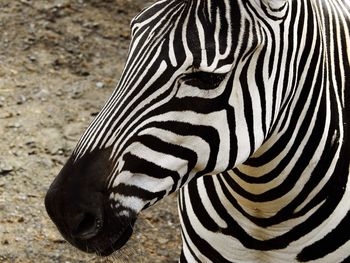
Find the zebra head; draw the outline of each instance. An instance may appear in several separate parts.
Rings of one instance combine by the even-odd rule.
[[[231,169],[248,158],[261,144],[274,118],[274,112],[265,106],[271,104],[269,96],[273,89],[265,91],[264,83],[272,83],[268,76],[277,70],[270,59],[279,51],[279,46],[271,43],[279,21],[289,7],[285,0],[161,0],[139,14],[131,23],[132,39],[125,68],[115,91],[81,138],[72,155],[49,189],[45,201],[48,213],[66,239],[81,250],[107,255],[123,246],[132,233],[132,226],[139,212],[176,190],[198,176],[214,174]],[[250,135],[254,129],[254,138]]]

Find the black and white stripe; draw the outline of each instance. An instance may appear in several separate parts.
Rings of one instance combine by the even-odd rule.
[[[132,40],[125,68],[117,88],[79,142],[73,154],[75,160],[100,149],[110,148],[114,168],[107,181],[111,201],[137,213],[172,192],[181,188],[179,202],[184,246],[181,261],[196,262],[345,262],[350,259],[350,184],[348,180],[350,163],[350,29],[350,3],[339,0],[162,0],[147,8],[132,20]]]

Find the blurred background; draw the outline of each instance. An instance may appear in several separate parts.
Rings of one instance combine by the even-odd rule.
[[[0,262],[176,262],[180,252],[180,234],[175,195],[171,196],[143,213],[138,221],[134,235],[126,248],[110,257],[103,259],[80,252],[69,245],[64,241],[46,214],[43,201],[47,189],[69,156],[81,134],[98,112],[116,85],[125,61],[130,40],[129,25],[131,18],[149,4],[143,0],[0,0]]]

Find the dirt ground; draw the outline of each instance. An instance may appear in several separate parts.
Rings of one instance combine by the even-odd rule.
[[[103,259],[77,251],[63,240],[46,214],[43,202],[44,194],[70,154],[80,136],[112,92],[118,80],[126,57],[129,40],[129,23],[131,18],[147,4],[144,0],[0,0],[0,262],[177,262],[180,250],[180,235],[175,196],[169,197],[158,205],[144,212],[139,220],[133,237],[126,248],[107,259]]]

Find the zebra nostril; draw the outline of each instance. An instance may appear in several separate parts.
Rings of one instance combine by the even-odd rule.
[[[79,218],[79,221],[75,230],[72,234],[75,238],[80,238],[78,239],[86,240],[91,238],[97,235],[102,227],[103,223],[102,219],[96,216],[91,213],[84,213],[86,214],[82,214]]]

